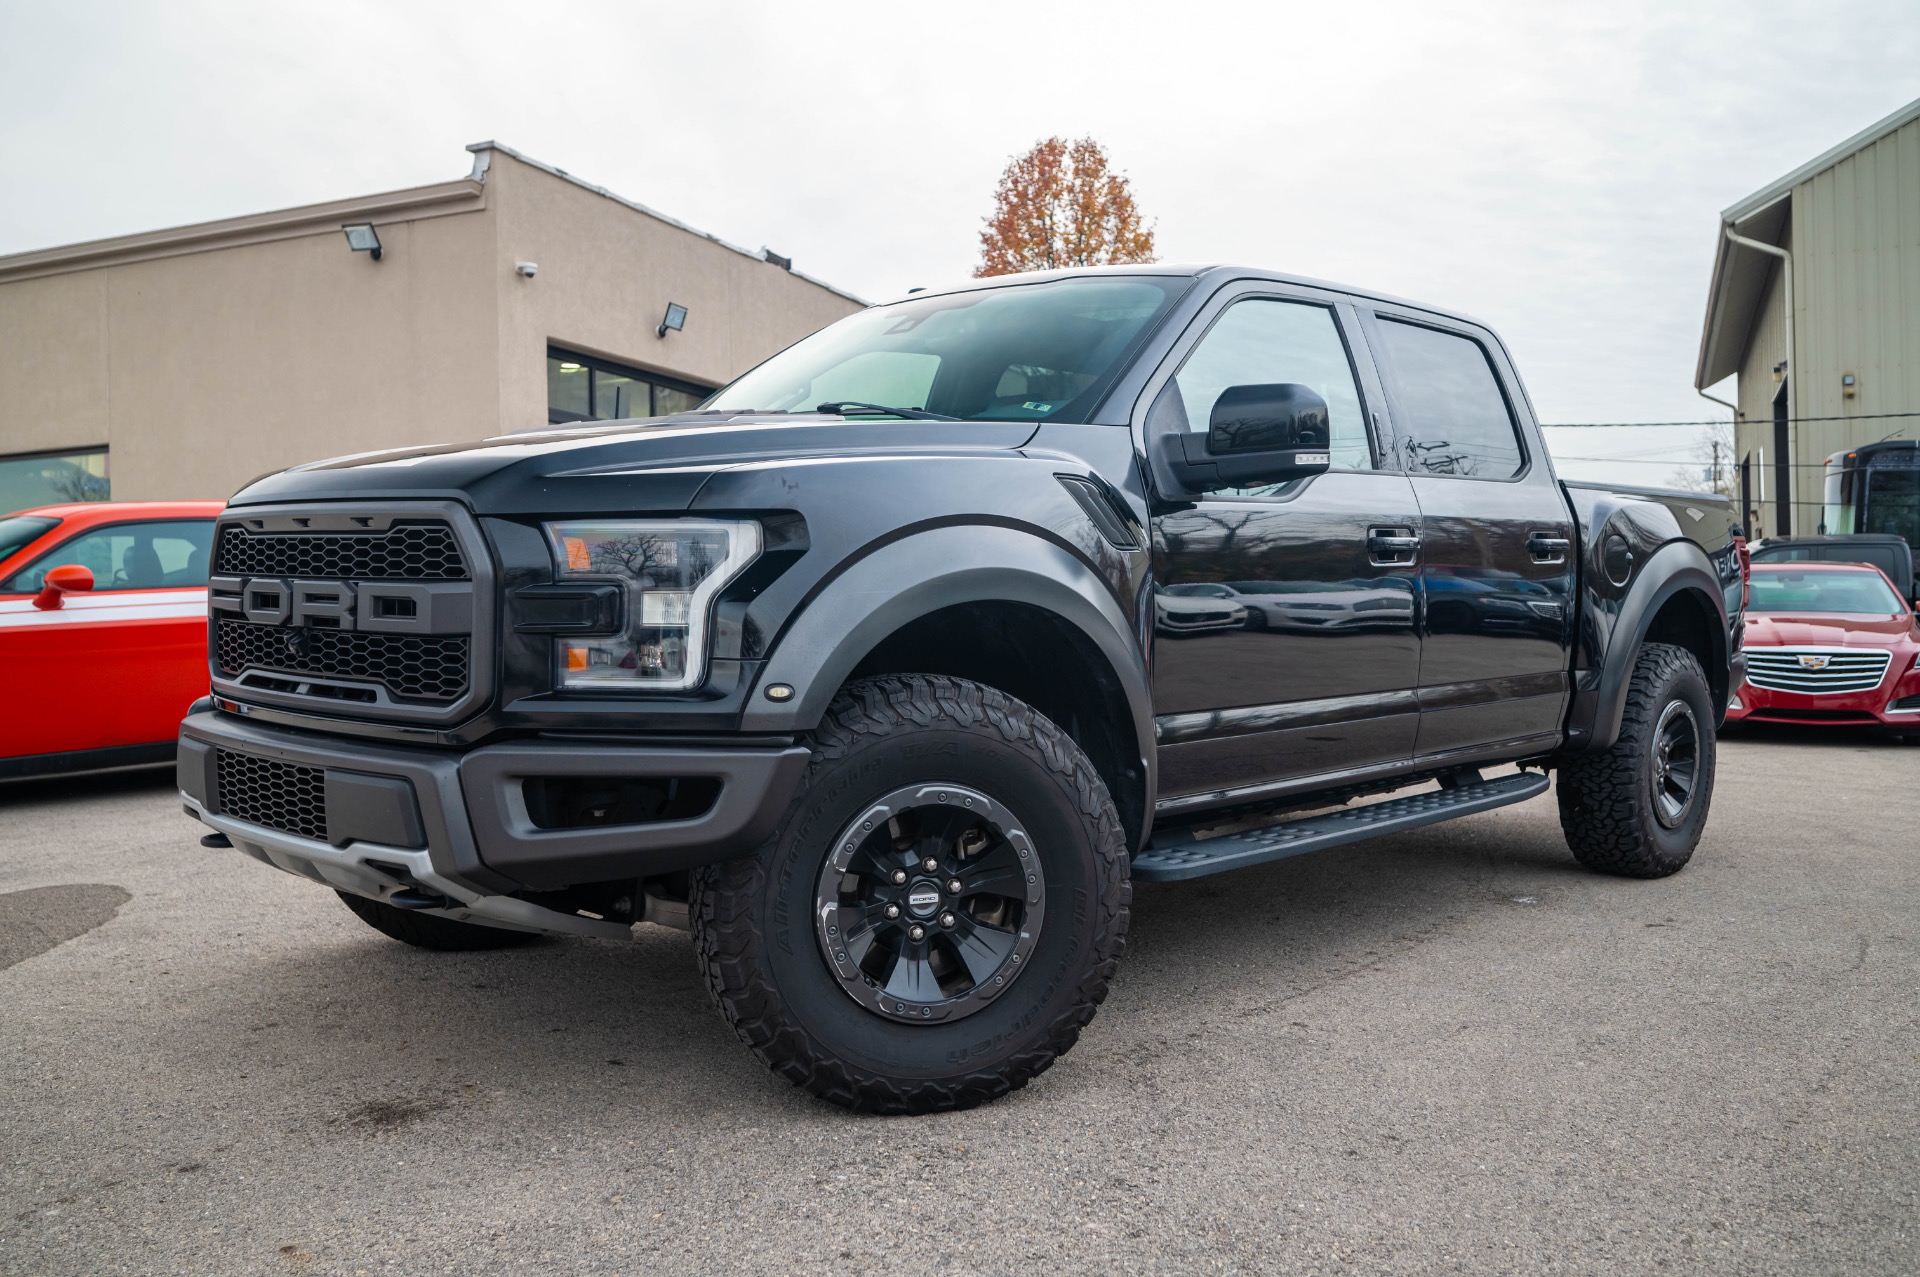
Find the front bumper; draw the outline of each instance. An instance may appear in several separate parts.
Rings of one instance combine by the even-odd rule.
[[[189,715],[180,728],[178,769],[182,799],[189,814],[223,833],[243,852],[278,868],[345,890],[387,901],[400,891],[445,897],[447,916],[525,929],[625,935],[626,926],[546,909],[517,896],[585,884],[638,880],[744,855],[768,837],[790,801],[810,756],[802,747],[696,747],[538,740],[485,747],[464,753],[385,747],[244,721],[234,714],[206,710]],[[577,828],[540,828],[530,816],[522,784],[528,777],[709,778],[720,783],[713,805],[693,818]],[[299,769],[312,797],[304,830],[243,818],[222,801],[222,753]]]

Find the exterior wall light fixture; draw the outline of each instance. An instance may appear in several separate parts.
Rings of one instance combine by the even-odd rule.
[[[353,252],[369,252],[373,261],[378,262],[382,257],[382,247],[374,226],[369,222],[363,223],[346,224],[341,227]]]
[[[669,330],[678,331],[683,330],[688,313],[686,306],[670,302],[667,306],[663,319],[657,330],[657,336],[663,339]]]

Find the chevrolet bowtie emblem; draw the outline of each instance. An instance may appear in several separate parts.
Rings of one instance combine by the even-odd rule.
[[[1810,671],[1817,671],[1825,669],[1830,664],[1830,657],[1822,654],[1803,654],[1798,657],[1798,664],[1804,669]]]

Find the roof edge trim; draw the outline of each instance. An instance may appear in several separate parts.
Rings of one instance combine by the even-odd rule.
[[[485,205],[485,185],[468,177],[454,181],[51,248],[0,257],[0,283],[9,282],[317,234],[337,233],[343,221],[390,223],[482,210]]]
[[[1831,167],[1916,119],[1920,119],[1920,99],[1916,99],[1723,211],[1722,222],[1735,223],[1755,214],[1801,183]]]
[[[694,235],[753,260],[771,265],[766,250],[754,251],[732,243],[720,237],[556,167],[533,158],[497,141],[489,140],[470,144],[465,148],[476,155],[474,174],[482,181],[489,167],[482,157],[489,152],[496,152],[680,230]],[[785,267],[787,273],[862,306],[871,305],[866,299],[800,271]]]

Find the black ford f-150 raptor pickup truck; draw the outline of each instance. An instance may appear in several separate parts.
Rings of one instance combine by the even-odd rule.
[[[1596,871],[1652,879],[1685,865],[1707,820],[1718,724],[1738,673],[1746,552],[1728,502],[1706,495],[1559,482],[1509,353],[1488,328],[1445,311],[1259,270],[1147,266],[994,278],[872,307],[791,346],[687,413],[653,420],[559,425],[470,444],[353,456],[268,476],[237,494],[216,527],[209,624],[212,695],[182,724],[178,775],[187,811],[247,855],[331,887],[373,928],[425,949],[489,948],[548,933],[625,937],[640,920],[688,927],[711,994],[750,1049],[796,1084],[852,1108],[905,1113],[968,1106],[1022,1085],[1070,1047],[1105,996],[1127,931],[1132,884],[1191,878],[1484,811],[1556,789],[1572,854]]]

